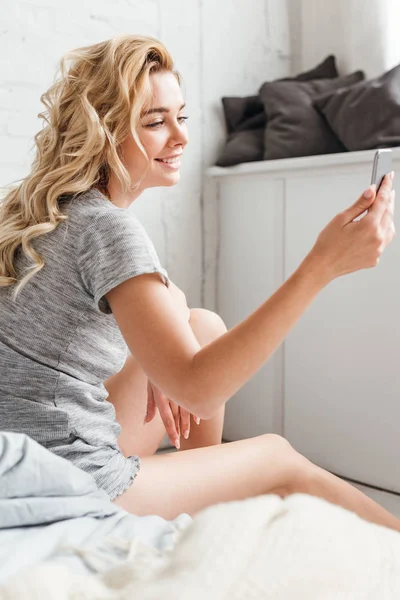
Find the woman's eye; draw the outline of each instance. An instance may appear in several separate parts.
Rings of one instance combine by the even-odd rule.
[[[156,129],[154,128],[158,128],[164,124],[164,121],[158,121],[160,122],[155,122],[147,125],[146,127]],[[178,118],[178,120],[182,123],[183,123],[190,117],[186,116],[183,116]]]

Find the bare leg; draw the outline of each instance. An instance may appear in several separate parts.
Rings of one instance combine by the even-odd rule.
[[[398,519],[377,503],[363,493],[358,489],[338,477],[319,467],[313,465],[313,471],[310,486],[310,494],[323,498],[334,504],[340,505],[357,514],[367,520],[400,531],[400,520]]]
[[[137,515],[157,514],[171,520],[182,512],[194,515],[205,507],[221,502],[243,499],[273,492],[283,497],[295,493],[304,493],[319,497],[350,510],[366,520],[400,531],[400,521],[357,489],[313,464],[295,451],[285,439],[272,433],[254,438],[226,444],[143,458],[141,469],[130,488],[114,501],[119,505]]]
[[[133,356],[129,355],[125,364],[121,371],[104,382],[109,395],[108,400],[114,404],[118,421],[121,425],[122,429],[119,441],[120,448],[125,456],[137,455],[141,457],[153,455],[157,450],[165,434],[165,428],[158,412],[153,420],[149,424],[143,425],[147,403],[147,377]],[[181,450],[213,445],[221,443],[223,423],[225,409],[223,406],[212,419],[204,420],[198,426],[191,418],[191,431],[188,441],[181,436]],[[223,320],[213,312],[199,308],[191,309],[190,324],[195,335],[202,347],[213,341],[227,330]]]

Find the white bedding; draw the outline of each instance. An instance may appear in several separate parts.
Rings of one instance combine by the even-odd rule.
[[[159,551],[133,539],[128,558],[101,575],[76,575],[67,567],[49,562],[35,567],[10,581],[0,593],[1,600],[106,600],[158,600],[165,598],[176,600],[309,600],[313,599],[334,600],[384,600],[400,598],[400,535],[385,528],[367,523],[351,513],[318,499],[303,495],[295,495],[283,500],[273,494],[245,501],[217,505],[200,513],[189,526],[184,529],[171,550]]]
[[[345,599],[392,600],[400,598],[400,533],[368,523],[346,510],[309,496],[297,494],[283,500],[274,494],[243,501],[219,504],[201,512],[194,519],[175,523],[169,546],[150,543],[129,524],[122,534],[120,530],[104,536],[101,551],[83,543],[70,545],[69,552],[86,565],[91,565],[92,573],[77,570],[75,565],[49,555],[46,561],[34,564],[9,577],[0,590],[0,600],[129,600],[159,600],[166,598],[173,600],[295,600],[336,600]]]

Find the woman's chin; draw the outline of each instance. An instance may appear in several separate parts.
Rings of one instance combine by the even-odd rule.
[[[163,178],[163,183],[160,183],[161,186],[173,186],[177,184],[179,182],[180,178],[180,172],[178,171],[173,173],[172,173],[166,177]]]

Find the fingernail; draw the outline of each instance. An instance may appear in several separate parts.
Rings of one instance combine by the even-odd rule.
[[[189,431],[187,430],[185,430],[183,436],[184,434],[184,438],[187,439],[188,439],[189,435]]]
[[[176,449],[178,449],[179,451],[180,447],[180,444],[179,439],[176,439],[175,441],[175,445]]]
[[[199,425],[200,423],[200,418],[196,417],[195,420],[196,424]]]
[[[365,194],[363,194],[366,199],[370,199],[374,194],[373,190],[370,188],[369,188],[363,193]]]
[[[395,174],[393,170],[391,173],[391,177],[392,181],[394,178],[394,174]]]

